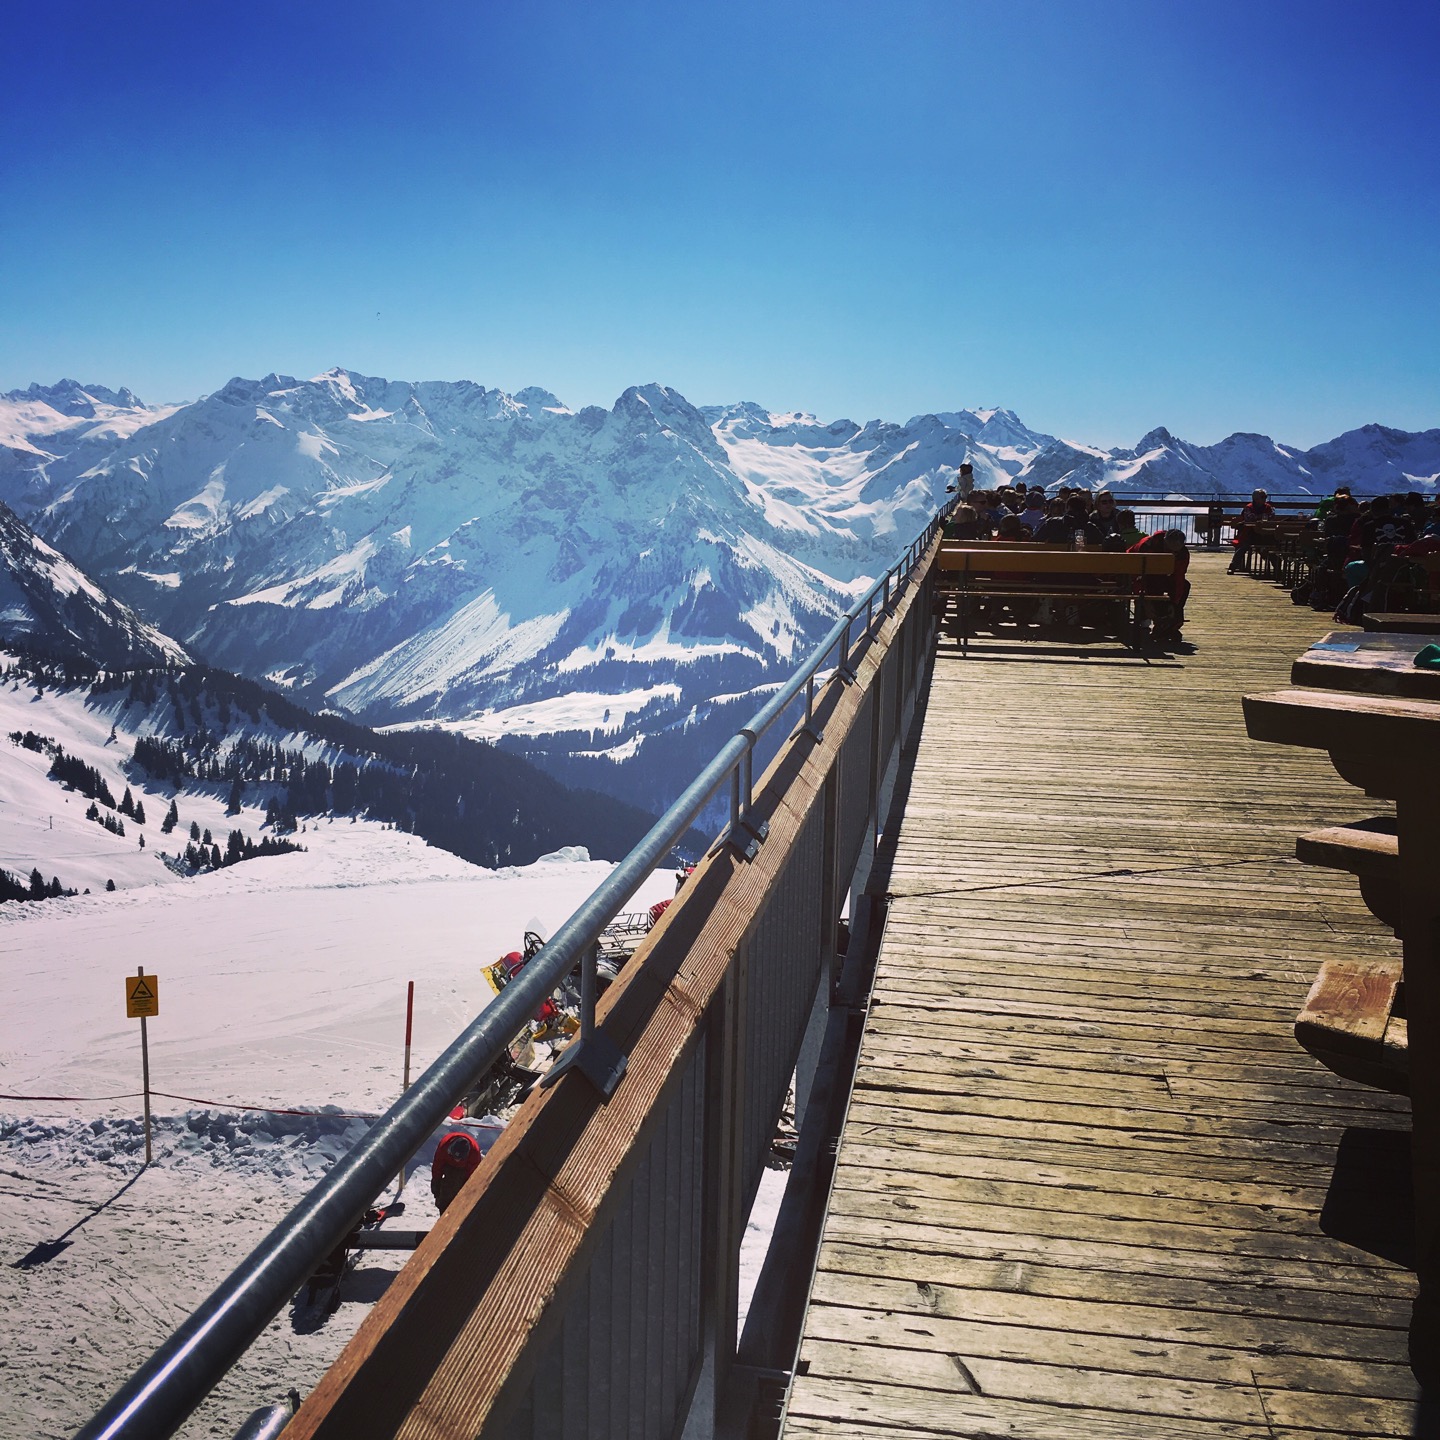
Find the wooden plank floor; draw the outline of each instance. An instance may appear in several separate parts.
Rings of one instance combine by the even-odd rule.
[[[968,660],[942,638],[912,783],[887,880],[893,899],[785,1429],[786,1436],[1024,1436],[1036,1440],[1120,1440],[1221,1436],[1252,1440],[1436,1434],[1404,1358],[1410,1301],[1406,1102],[1337,1080],[1296,1046],[1290,1027],[1321,959],[1399,949],[1363,906],[1352,878],[1299,866],[1291,857],[1297,832],[1377,812],[1315,753],[1248,742],[1239,696],[1286,684],[1290,661],[1331,624],[1264,583],[1223,574],[1221,556],[1197,556],[1189,632],[1195,654],[1147,666],[1108,646],[1080,658],[1042,645],[974,645]]]

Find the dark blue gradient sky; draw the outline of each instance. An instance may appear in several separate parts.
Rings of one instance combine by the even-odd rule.
[[[1251,429],[1304,445],[1373,419],[1412,430],[1440,422],[1440,4],[1070,0],[925,3],[552,4],[537,0],[397,4],[57,4],[8,10],[0,113],[0,390],[67,375],[173,401],[215,389],[233,374],[312,374],[333,364],[397,378],[468,378],[509,389],[541,383],[571,404],[610,403],[627,384],[660,379],[700,403],[741,399],[859,419],[1003,403],[1034,425],[1094,444],[1131,443],[1156,423],[1197,441]]]

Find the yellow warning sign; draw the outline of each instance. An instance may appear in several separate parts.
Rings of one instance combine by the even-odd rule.
[[[145,974],[125,977],[127,1018],[153,1017],[158,1015],[158,976]]]

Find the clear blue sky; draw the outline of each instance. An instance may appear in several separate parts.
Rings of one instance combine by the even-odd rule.
[[[509,389],[541,383],[572,404],[610,403],[627,384],[659,379],[700,403],[741,399],[860,420],[987,403],[1011,406],[1030,424],[1095,444],[1131,443],[1157,423],[1200,442],[1245,429],[1308,445],[1371,419],[1412,430],[1440,425],[1440,15],[1434,0],[1186,0],[904,3],[798,0],[713,4],[450,0],[446,3],[53,3],[8,9],[0,109],[0,390],[67,375],[173,401],[213,390],[234,374],[315,373],[334,364],[394,378],[468,378]]]

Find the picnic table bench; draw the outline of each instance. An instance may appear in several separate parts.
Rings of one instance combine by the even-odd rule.
[[[1305,1010],[1328,1034],[1332,1058],[1348,1044],[1393,1073],[1399,1068],[1400,1027],[1392,1022],[1404,1020],[1404,1069],[1412,1111],[1412,1163],[1419,1290],[1410,1326],[1410,1354],[1417,1375],[1428,1384],[1440,1381],[1440,883],[1440,703],[1385,693],[1387,666],[1375,664],[1372,689],[1295,689],[1243,697],[1247,730],[1252,739],[1325,750],[1339,775],[1369,796],[1395,801],[1393,844],[1385,828],[1347,826],[1300,837],[1298,857],[1351,870],[1361,878],[1361,894],[1378,919],[1396,932],[1403,948],[1400,975],[1360,966],[1348,974],[1319,975]],[[1336,1044],[1341,1027],[1351,1032]]]
[[[1408,1026],[1405,1016],[1402,964],[1398,957],[1382,956],[1377,958],[1328,960],[1322,964],[1293,1029],[1300,1044],[1334,1073],[1393,1093],[1408,1094],[1410,1085]],[[1394,817],[1382,816],[1352,824],[1327,827],[1301,835],[1296,840],[1296,858],[1303,863],[1347,872],[1357,876],[1363,900],[1374,915],[1392,929],[1400,925],[1399,842]]]
[[[1136,642],[1146,617],[1143,604],[1147,598],[1144,581],[1167,578],[1174,574],[1174,556],[1168,552],[1139,552],[1071,549],[1026,542],[944,542],[939,555],[940,592],[943,606],[953,601],[963,646],[968,637],[968,622],[980,602],[992,601],[1010,602],[1024,600],[1114,601],[1122,620],[1117,632]]]
[[[1398,1093],[1409,1093],[1408,1029],[1400,962],[1386,958],[1378,960],[1330,961],[1321,967],[1294,1028],[1299,1043],[1335,1073]],[[1424,634],[1330,632],[1291,664],[1293,685],[1440,701],[1440,672],[1415,668],[1412,657],[1429,642]],[[1295,857],[1303,863],[1354,873],[1369,910],[1392,930],[1400,925],[1399,844],[1394,818],[1380,817],[1355,824],[1327,827],[1297,837]]]

